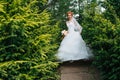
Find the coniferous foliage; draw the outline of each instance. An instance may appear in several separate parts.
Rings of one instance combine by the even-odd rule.
[[[56,69],[58,65],[59,64],[55,62],[56,58],[55,59],[54,55],[58,46],[58,44],[56,43],[58,36],[59,31],[58,24],[60,23],[56,23],[50,19],[51,17],[50,13],[46,10],[42,11],[42,6],[43,6],[48,2],[45,0],[1,0],[0,3],[0,37],[0,79],[5,80],[34,80],[38,79],[43,80],[56,80],[58,79],[58,75],[56,73]]]
[[[106,1],[102,3],[102,5],[107,5],[106,7],[104,6],[105,10],[104,12],[100,13],[101,14],[96,13],[93,15],[90,14],[92,13],[91,11],[88,13],[82,15],[84,15],[84,19],[82,25],[84,26],[83,33],[84,38],[89,45],[90,45],[93,50],[95,56],[94,59],[93,63],[100,71],[102,76],[102,80],[118,80],[120,79],[119,75],[120,69],[120,63],[119,65],[120,59],[120,54],[119,56],[120,50],[120,45],[119,47],[120,41],[120,18],[116,15],[120,12],[118,11],[119,12],[114,11],[117,9],[113,9],[113,6],[116,6],[109,3],[111,3],[110,1],[106,2]],[[91,7],[90,7],[89,8],[93,8]],[[92,5],[91,3],[90,5]],[[87,9],[89,10],[91,9]]]

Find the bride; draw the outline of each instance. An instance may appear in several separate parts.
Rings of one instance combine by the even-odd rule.
[[[82,38],[81,34],[82,30],[82,27],[80,25],[73,16],[73,12],[69,11],[68,13],[67,11],[67,15],[68,21],[66,21],[66,24],[68,28],[68,31],[64,30],[62,32],[63,35],[65,36],[62,41],[58,50],[58,54],[57,52],[56,56],[61,62],[70,61],[85,59],[88,59],[93,56],[93,55],[90,50],[86,45],[86,44]]]

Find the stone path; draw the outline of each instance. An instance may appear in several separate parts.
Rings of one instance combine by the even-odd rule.
[[[91,67],[91,62],[89,61],[77,61],[70,63],[71,62],[66,62],[61,64],[60,68],[61,80],[100,80],[100,78],[98,70],[96,70],[92,65]]]

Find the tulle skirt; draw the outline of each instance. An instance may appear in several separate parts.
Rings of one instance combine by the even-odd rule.
[[[82,38],[82,37],[79,32],[72,32],[74,33],[70,33],[66,35],[62,41],[58,50],[58,54],[57,52],[56,56],[61,62],[73,60],[88,59],[93,56],[93,55],[90,49],[88,49],[90,48],[86,46],[86,44]]]

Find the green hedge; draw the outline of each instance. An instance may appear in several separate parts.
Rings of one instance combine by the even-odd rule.
[[[57,64],[56,59],[57,58],[53,55],[56,53],[58,47],[57,40],[58,39],[60,38],[58,36],[60,32],[59,26],[58,28],[59,23],[51,20],[51,15],[47,10],[43,10],[42,8],[47,1],[48,0],[1,0],[0,3],[0,37],[0,79],[3,80],[57,80],[59,77],[57,73],[58,62]]]
[[[108,20],[103,17],[105,16],[99,15],[95,15],[95,16],[87,18],[85,19],[89,22],[83,23],[84,29],[82,30],[84,30],[83,34],[85,39],[91,46],[91,47],[93,50],[95,57],[94,62],[93,60],[94,66],[95,64],[100,71],[102,76],[102,80],[120,80],[119,74],[120,70],[120,63],[119,65],[120,59],[120,54],[119,56],[120,52],[120,20],[118,19],[117,18],[117,22],[118,23],[114,24]]]
[[[56,67],[59,66],[55,63],[50,61],[46,62],[39,63],[34,61],[27,61],[23,60],[25,61],[13,61],[5,62],[0,64],[0,79],[3,80],[56,80],[58,79],[58,75],[57,75],[58,73],[56,71]]]

